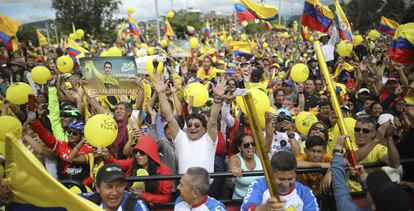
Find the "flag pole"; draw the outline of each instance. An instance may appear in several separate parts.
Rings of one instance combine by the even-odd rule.
[[[254,100],[251,93],[247,91],[247,94],[243,96],[243,100],[246,106],[247,115],[249,119],[250,125],[252,132],[253,138],[256,145],[256,149],[261,161],[267,185],[271,196],[276,198],[278,202],[282,202],[281,201],[278,190],[278,186],[277,186],[271,165],[271,163],[267,152],[265,149],[265,141],[262,134],[263,128],[260,127],[260,123],[254,103]]]
[[[341,134],[349,134],[347,128],[346,128],[344,119],[339,103],[337,96],[335,86],[334,88],[333,82],[329,73],[327,65],[325,61],[319,41],[314,41],[314,46],[318,60],[319,65],[327,85],[327,87],[331,97],[330,98],[331,104],[334,111],[338,118],[337,122],[341,132]],[[356,159],[354,146],[351,144],[351,140],[347,137],[345,140],[345,145],[347,156],[348,159],[352,167],[356,167],[358,163]],[[359,177],[360,173],[358,170],[357,174]]]

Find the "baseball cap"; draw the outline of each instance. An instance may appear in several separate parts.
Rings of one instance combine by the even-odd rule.
[[[383,113],[385,114],[381,114],[378,119],[378,122],[376,122],[380,125],[382,125],[384,123],[388,122],[389,120],[393,121],[394,117],[393,115],[388,113]]]
[[[398,79],[394,77],[390,77],[390,79],[389,77],[386,83],[393,81],[398,82]]]
[[[291,117],[291,115],[290,111],[285,108],[281,108],[276,111],[276,116],[277,116],[283,113],[287,116]]]
[[[284,80],[282,84],[282,85],[293,86],[293,82],[290,80]]]
[[[362,94],[360,93],[367,92],[369,94],[371,94],[370,90],[366,88],[362,88],[358,90],[357,95]]]
[[[95,178],[96,184],[100,184],[103,182],[109,182],[120,179],[125,180],[126,180],[125,174],[120,166],[116,164],[110,163],[111,164],[106,164],[100,168]]]
[[[400,211],[405,210],[409,210],[408,198],[405,192],[397,185],[393,183],[388,175],[383,171],[379,170],[373,172],[369,174],[366,181],[368,186],[369,192],[376,206],[377,210],[398,210]]]

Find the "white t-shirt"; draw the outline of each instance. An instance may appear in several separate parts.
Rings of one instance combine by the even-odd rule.
[[[178,160],[178,174],[184,174],[188,168],[193,167],[201,167],[205,168],[208,172],[213,173],[214,171],[214,162],[217,143],[217,139],[213,141],[207,132],[199,139],[193,141],[188,139],[187,134],[181,129],[173,142],[175,146],[176,155]]]
[[[277,132],[275,133],[277,134],[273,133],[273,139],[271,145],[269,155],[270,160],[274,154],[281,151],[290,151],[291,153],[292,149],[291,146],[289,142],[289,137],[288,139],[287,133],[283,132]],[[295,132],[295,139],[300,143],[301,138],[300,138],[299,134]]]

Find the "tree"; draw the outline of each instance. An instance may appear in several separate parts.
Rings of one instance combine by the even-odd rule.
[[[401,23],[404,24],[410,22],[414,22],[414,1],[411,1],[410,5],[407,9],[404,14],[404,16]]]
[[[403,16],[405,8],[404,0],[385,0],[381,1],[375,0],[352,0],[347,4],[346,4],[344,9],[349,21],[352,23],[353,30],[356,31],[357,30],[362,33],[374,28],[378,28],[381,16],[384,16],[393,20],[400,22]]]
[[[169,21],[172,27],[178,38],[183,38],[185,37],[185,33],[187,30],[187,26],[189,25],[194,27],[197,32],[200,32],[204,26],[204,23],[202,22],[201,13],[190,13],[185,10],[181,10],[177,12],[175,12],[174,18],[169,19]]]
[[[112,20],[114,13],[118,11],[118,7],[123,3],[119,0],[84,0],[80,1],[74,0],[52,0],[52,6],[56,11],[56,17],[59,27],[63,33],[68,34],[72,32],[72,23],[77,27],[75,28],[83,29],[85,32],[105,41],[110,41],[116,37],[116,32],[115,30],[116,22]]]

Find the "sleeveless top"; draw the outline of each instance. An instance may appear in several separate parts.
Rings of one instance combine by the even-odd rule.
[[[236,177],[235,180],[235,187],[233,197],[233,199],[241,199],[244,197],[251,182],[261,177],[259,176],[254,177],[250,176],[251,177]],[[240,152],[236,154],[240,159],[241,163],[241,169],[244,171],[251,171],[247,168],[245,160],[242,157],[241,152]],[[255,154],[254,153],[254,158],[256,165],[256,167],[252,170],[263,170],[261,162],[259,157]]]

